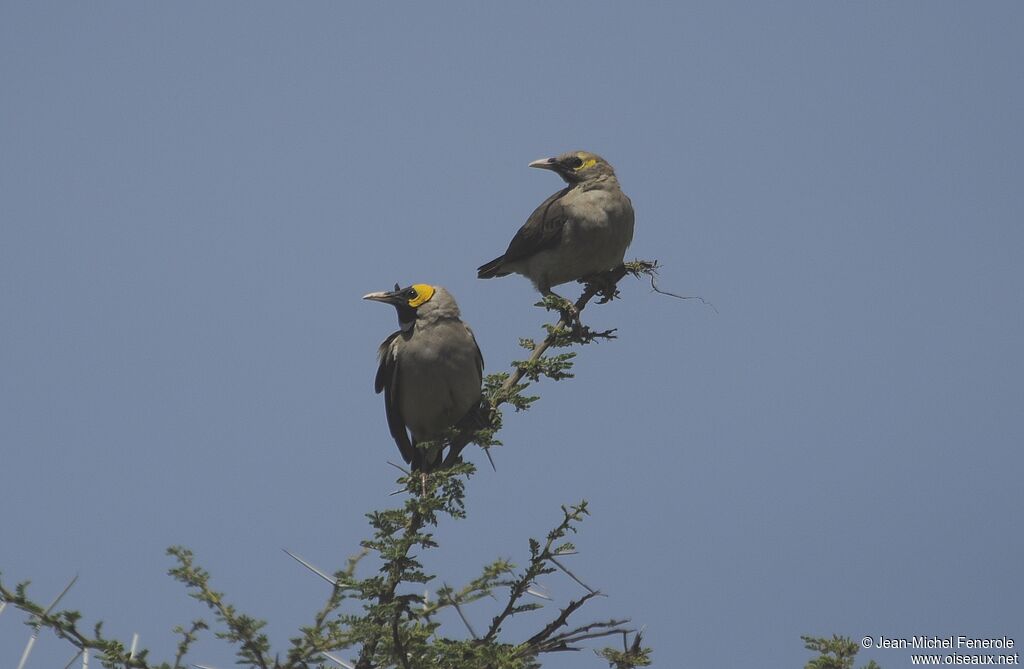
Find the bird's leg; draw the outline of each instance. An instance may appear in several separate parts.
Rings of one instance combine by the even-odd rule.
[[[460,455],[465,446],[467,446],[472,435],[466,432],[466,421],[465,417],[452,427],[458,432],[445,440],[449,447],[448,452],[443,459],[439,459],[439,468],[448,468],[462,461]]]
[[[452,445],[448,453],[441,463],[439,468],[447,468],[452,466],[461,461],[460,453],[462,449]]]
[[[618,281],[625,273],[625,268],[623,264],[615,268],[602,272],[584,277],[581,281],[586,286],[592,287],[601,297],[598,303],[603,304],[615,299],[618,295],[617,285]]]

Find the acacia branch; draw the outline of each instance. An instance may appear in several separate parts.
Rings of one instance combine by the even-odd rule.
[[[509,374],[493,375],[481,408],[491,410],[490,420],[478,426],[457,426],[445,470],[406,478],[406,491],[412,495],[405,508],[370,514],[378,534],[362,544],[368,550],[375,550],[385,561],[382,575],[362,581],[354,580],[355,558],[346,571],[335,574],[330,595],[300,638],[294,639],[285,664],[271,654],[268,638],[259,631],[266,623],[239,613],[210,587],[209,574],[193,563],[191,552],[179,547],[168,550],[180,563],[169,573],[192,590],[191,595],[208,606],[227,630],[216,635],[236,645],[241,663],[262,669],[306,667],[315,653],[359,644],[360,651],[354,669],[372,669],[382,663],[410,669],[426,651],[425,638],[404,627],[407,618],[416,618],[408,606],[417,596],[396,594],[403,583],[429,581],[412,552],[415,546],[435,546],[425,527],[437,524],[438,511],[456,518],[464,516],[462,489],[456,478],[473,473],[472,465],[458,463],[458,450],[476,436],[483,447],[501,427],[500,406],[505,403],[523,409],[536,398],[521,398],[520,391],[543,376],[555,380],[568,377],[573,353],[548,355],[550,349],[614,338],[613,330],[598,332],[581,325],[578,316],[596,296],[601,304],[616,298],[618,284],[627,275],[652,277],[652,288],[660,292],[653,280],[658,263],[636,260],[585,281],[582,293],[574,303],[546,297],[542,305],[561,314],[555,325],[544,325],[547,334],[542,341],[522,340],[531,353],[527,362],[515,361]],[[556,545],[586,513],[586,504],[563,508],[564,519],[542,542],[530,540],[531,562],[518,579],[511,572],[511,564],[497,562],[482,577],[457,593],[445,587],[448,597],[422,615],[427,617],[443,605],[452,605],[473,637],[465,646],[488,654],[495,644],[520,657],[571,649],[579,641],[624,632],[625,619],[596,622],[569,629],[569,618],[597,593],[577,578],[556,559],[572,550],[569,544]],[[0,598],[34,617],[33,625],[48,628],[81,651],[91,649],[103,653],[103,663],[128,669],[154,669],[143,653],[132,657],[120,642],[103,638],[98,624],[93,638],[81,632],[76,625],[80,614],[72,611],[50,612],[27,598],[22,585],[12,592],[0,585]],[[570,602],[538,632],[520,645],[496,644],[503,623],[512,616],[542,606],[522,601],[538,577],[555,572],[559,568],[590,592]],[[478,639],[460,606],[492,592],[499,585],[511,589],[504,609],[493,618],[485,634]],[[182,637],[173,664],[178,669],[198,633],[207,624],[196,620],[191,626],[174,629]],[[366,607],[364,616],[333,616],[347,597],[360,598]]]
[[[587,594],[576,600],[570,601],[568,605],[560,611],[559,616],[552,621],[539,632],[525,642],[526,646],[533,647],[537,646],[546,640],[558,629],[566,624],[569,617],[589,600],[599,594],[595,591]]]
[[[604,622],[593,623],[555,637],[541,644],[536,650],[536,654],[551,652],[573,650],[579,650],[571,645],[572,644],[589,639],[606,637],[618,634],[627,634],[633,631],[619,626],[629,622],[628,620],[612,620]],[[593,629],[597,631],[588,631]]]
[[[397,588],[402,581],[403,571],[400,564],[400,560],[393,560],[385,586],[384,591],[377,596],[377,603],[376,614],[373,618],[375,630],[363,644],[354,669],[371,669],[373,659],[387,623],[385,618],[386,606],[394,601]],[[416,543],[416,539],[425,522],[424,516],[417,510],[412,510],[400,542],[404,549],[401,553],[401,559],[405,559],[412,547]]]
[[[289,653],[289,667],[300,667],[311,661],[319,654],[331,649],[338,636],[336,628],[327,618],[340,608],[348,593],[358,591],[352,584],[358,562],[369,552],[364,548],[360,553],[349,557],[346,568],[331,577],[286,550],[285,552],[316,574],[331,584],[331,593],[322,608],[315,615],[313,628],[303,628],[304,636],[292,640],[293,645]]]
[[[600,293],[605,295],[604,302],[609,301],[616,294],[615,287],[622,278],[628,273],[638,276],[642,273],[651,273],[656,266],[656,262],[634,261],[628,265],[624,264],[600,277],[600,281],[587,282],[581,295],[573,305],[578,315],[582,312],[593,297]],[[525,365],[518,365],[496,395],[493,407],[498,407],[507,400],[511,392],[522,380],[525,368],[529,367],[541,359],[544,354],[556,341],[563,332],[573,324],[573,318],[564,310],[559,320],[540,344],[535,347],[532,354]]]
[[[167,553],[178,559],[178,566],[168,570],[171,576],[192,590],[190,596],[208,606],[228,631],[218,632],[217,636],[237,644],[239,648],[237,655],[241,660],[261,669],[269,669],[279,663],[269,659],[270,648],[268,638],[259,631],[266,623],[244,614],[237,613],[234,607],[224,601],[224,594],[210,588],[210,573],[194,564],[192,551],[179,546],[168,548]]]
[[[486,634],[480,641],[484,643],[492,641],[496,638],[504,621],[521,609],[516,604],[527,592],[537,576],[555,571],[547,564],[553,557],[552,548],[555,542],[563,537],[569,532],[575,530],[572,524],[581,520],[586,513],[586,501],[569,508],[562,506],[564,516],[562,522],[548,534],[547,541],[542,548],[531,538],[531,550],[533,554],[529,566],[521,577],[511,584],[509,598],[503,610],[493,618]],[[596,592],[584,596],[583,602],[597,594]]]
[[[100,625],[96,626],[96,637],[90,637],[80,631],[77,626],[79,614],[73,611],[63,611],[51,612],[29,598],[25,591],[27,583],[19,584],[13,592],[0,583],[0,599],[29,614],[36,619],[33,625],[37,628],[45,627],[80,651],[93,650],[100,651],[112,665],[120,664],[127,669],[149,669],[150,665],[145,661],[143,653],[131,658],[126,652],[122,644],[112,640],[104,639],[100,633]]]

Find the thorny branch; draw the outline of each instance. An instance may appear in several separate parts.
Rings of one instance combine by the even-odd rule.
[[[494,640],[507,619],[519,612],[535,609],[537,605],[522,605],[518,603],[538,576],[555,572],[555,555],[563,555],[575,549],[570,543],[555,544],[563,539],[568,533],[576,531],[575,526],[587,514],[586,502],[563,509],[564,516],[561,523],[550,532],[543,547],[536,541],[531,541],[531,561],[524,573],[510,585],[510,593],[504,609],[493,619],[483,642]],[[542,653],[577,649],[571,645],[585,639],[602,637],[630,631],[622,626],[630,621],[624,619],[590,623],[556,635],[558,630],[567,625],[569,617],[591,599],[602,594],[573,577],[588,590],[587,594],[570,602],[556,617],[537,633],[518,646],[515,654],[519,657],[534,657]]]
[[[638,278],[642,275],[649,275],[653,282],[658,265],[656,261],[635,260],[611,270],[592,281],[586,282],[582,294],[573,305],[578,315],[582,312],[590,301],[599,293],[603,296],[599,303],[605,303],[613,299],[618,295],[617,284],[628,273]],[[493,407],[496,408],[508,400],[510,394],[522,380],[525,370],[539,361],[549,348],[569,331],[574,319],[566,310],[562,310],[561,318],[549,331],[548,336],[536,347],[525,365],[518,365],[515,370],[502,385],[500,390],[493,399]],[[604,333],[597,333],[597,337],[611,338],[612,330]],[[587,329],[577,323],[578,331],[585,335]]]
[[[483,424],[456,428],[448,443],[458,445],[443,471],[404,477],[410,496],[404,509],[368,514],[377,532],[374,540],[363,542],[364,554],[371,549],[384,558],[383,578],[359,580],[353,575],[358,557],[351,559],[346,570],[335,574],[330,595],[310,626],[302,628],[303,635],[293,640],[285,662],[271,655],[268,638],[259,631],[266,623],[238,613],[209,584],[209,574],[192,563],[192,553],[178,546],[168,550],[180,563],[169,573],[193,591],[189,594],[210,607],[227,630],[216,635],[237,645],[240,664],[266,669],[313,667],[317,657],[327,652],[359,645],[355,669],[368,669],[397,663],[402,669],[433,665],[429,649],[442,654],[447,647],[479,658],[520,658],[528,667],[539,666],[531,660],[541,653],[575,649],[579,641],[622,633],[626,639],[628,619],[594,622],[566,630],[570,616],[600,593],[583,583],[556,559],[575,551],[571,544],[561,541],[586,514],[586,503],[563,508],[564,518],[543,544],[531,539],[531,560],[525,571],[516,578],[511,564],[502,559],[487,567],[483,575],[456,593],[445,585],[436,604],[414,595],[398,595],[399,585],[430,580],[410,552],[416,546],[435,546],[425,527],[437,524],[437,512],[462,518],[462,483],[455,480],[473,473],[472,465],[458,463],[458,450],[472,440],[484,447],[497,444],[491,437],[500,427],[500,405],[512,404],[518,411],[537,398],[522,398],[521,391],[542,376],[557,380],[570,376],[572,352],[545,358],[549,349],[614,338],[614,330],[595,331],[579,323],[579,314],[596,296],[602,304],[618,297],[617,285],[626,275],[650,277],[653,290],[666,294],[655,285],[657,262],[635,260],[584,282],[584,291],[569,310],[555,298],[545,298],[543,307],[561,312],[556,324],[544,326],[548,334],[541,342],[521,341],[532,352],[528,360],[514,363],[511,373],[492,375],[484,406],[490,418]],[[143,650],[133,657],[120,642],[104,639],[97,624],[94,638],[84,634],[75,626],[80,615],[72,610],[50,613],[27,598],[23,583],[13,593],[0,585],[0,598],[36,617],[37,625],[48,628],[80,650],[96,649],[105,666],[133,669],[172,669],[171,665],[150,665]],[[570,602],[540,631],[516,646],[497,642],[503,623],[514,615],[542,607],[538,604],[521,602],[539,577],[560,569],[587,589],[587,594]],[[508,599],[482,637],[476,637],[460,605],[488,596],[498,587],[509,587]],[[463,643],[434,635],[432,616],[448,605],[455,609],[474,637]],[[605,648],[601,655],[620,667],[644,666],[648,650],[640,648],[637,634],[633,646],[622,653]],[[179,669],[189,648],[206,623],[198,619],[187,628],[174,628],[182,636],[172,668]],[[366,616],[336,614],[347,596],[362,600]],[[414,611],[409,604],[419,601],[423,608]],[[489,659],[479,666],[498,666]],[[423,646],[428,637],[435,645]]]
[[[0,582],[0,599],[29,614],[34,618],[33,625],[38,628],[46,628],[81,651],[92,650],[98,651],[104,661],[130,669],[149,669],[150,665],[146,661],[145,652],[132,657],[120,642],[104,638],[102,634],[102,624],[97,624],[91,637],[79,630],[77,624],[81,616],[78,612],[66,610],[49,611],[27,597],[27,582],[19,583],[12,592]]]
[[[416,539],[424,524],[424,515],[414,510],[410,516],[402,537],[401,545],[405,546],[405,550],[401,553],[401,560],[394,560],[389,570],[388,577],[384,590],[377,598],[378,605],[388,605],[394,600],[397,588],[402,581],[403,572],[398,564],[403,561],[411,548],[417,543]],[[370,669],[386,622],[380,615],[374,621],[378,630],[364,642],[355,669]],[[398,610],[394,615],[393,622],[397,622]],[[378,607],[379,612],[383,613],[383,607]],[[396,647],[401,648],[400,640]],[[397,631],[393,633],[397,636]]]

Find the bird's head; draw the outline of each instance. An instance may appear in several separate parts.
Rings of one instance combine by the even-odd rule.
[[[392,291],[375,292],[365,295],[363,299],[371,300],[391,304],[396,308],[401,329],[406,332],[412,328],[417,318],[438,311],[454,310],[457,318],[458,311],[454,301],[444,288],[427,284],[415,284],[403,289],[396,283]]]
[[[568,184],[575,184],[603,176],[614,175],[614,171],[610,164],[598,155],[584,151],[571,151],[554,157],[542,159],[531,162],[529,166],[553,171],[563,178]]]

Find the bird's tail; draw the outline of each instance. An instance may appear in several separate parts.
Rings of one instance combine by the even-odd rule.
[[[503,268],[504,259],[504,255],[487,262],[478,268],[478,278],[483,279],[505,276],[511,273]]]

